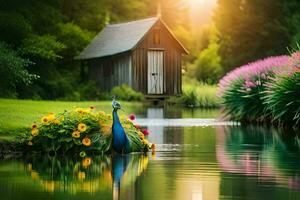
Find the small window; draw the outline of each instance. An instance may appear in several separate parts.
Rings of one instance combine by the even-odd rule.
[[[155,31],[153,35],[153,44],[157,45],[160,44],[160,35],[159,31]]]

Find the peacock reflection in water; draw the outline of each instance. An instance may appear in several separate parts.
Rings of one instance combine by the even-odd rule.
[[[91,195],[100,195],[106,199],[111,199],[112,195],[114,199],[120,199],[123,190],[135,190],[137,178],[146,170],[148,163],[148,156],[143,154],[128,154],[129,155],[102,156],[92,157],[94,158],[86,157],[79,160],[77,159],[52,157],[28,158],[22,165],[25,172],[34,184],[48,192],[63,193],[68,193],[69,195],[73,195],[83,193],[87,193]],[[136,199],[133,195],[129,199]],[[130,193],[135,195],[135,192]]]

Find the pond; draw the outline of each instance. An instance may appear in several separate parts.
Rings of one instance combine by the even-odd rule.
[[[255,126],[244,127],[237,123],[221,121],[219,117],[220,112],[216,110],[203,110],[147,108],[136,111],[138,123],[147,127],[151,132],[149,140],[157,144],[157,151],[146,155],[134,154],[123,156],[99,156],[84,158],[76,158],[37,156],[32,155],[25,158],[7,157],[0,161],[0,199],[10,200],[57,199],[102,199],[159,200],[170,199],[179,200],[183,199],[200,200],[229,199],[300,199],[300,137],[291,130],[284,131],[273,128],[266,128]]]

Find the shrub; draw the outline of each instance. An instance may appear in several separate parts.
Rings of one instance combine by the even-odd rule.
[[[185,82],[183,86],[183,93],[181,97],[179,99],[179,103],[183,104],[190,107],[199,107],[212,108],[219,107],[220,103],[219,99],[216,94],[217,94],[217,87],[214,85],[210,85],[202,83],[200,83],[196,81],[192,81],[188,82]]]
[[[28,150],[35,150],[44,152],[63,153],[71,152],[72,153],[76,153],[88,151],[94,151],[104,153],[110,151],[111,147],[112,133],[112,116],[103,112],[95,112],[94,106],[87,109],[77,108],[72,111],[66,111],[63,113],[56,115],[53,112],[41,118],[40,123],[34,123],[31,128],[31,132],[25,133],[22,137],[23,144],[27,144],[29,148]],[[138,128],[129,120],[121,117],[121,122],[129,139],[131,142],[131,151],[143,151],[150,145],[147,140],[145,140],[142,131]]]
[[[130,87],[127,85],[123,84],[123,85],[115,87],[111,90],[112,95],[115,95],[119,98],[117,99],[128,101],[139,101],[143,99],[143,94],[134,90]]]
[[[219,95],[222,99],[222,101],[225,110],[225,114],[234,120],[245,121],[262,121],[268,119],[270,114],[268,112],[265,108],[263,97],[266,90],[266,86],[268,82],[270,82],[275,75],[281,73],[286,70],[285,66],[286,66],[289,60],[289,56],[279,56],[275,57],[270,57],[265,59],[250,63],[244,66],[238,68],[230,72],[224,77],[220,80],[219,85]]]
[[[266,94],[265,99],[265,103],[268,110],[270,110],[274,121],[283,124],[288,124],[299,125],[300,115],[300,62],[299,64],[300,58],[300,53],[294,53],[292,57],[288,66],[289,71],[285,74],[281,74],[281,75],[273,79],[271,83],[268,85]]]

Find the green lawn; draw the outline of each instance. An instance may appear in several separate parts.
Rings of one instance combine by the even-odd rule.
[[[78,107],[86,107],[95,106],[97,110],[101,111],[100,110],[111,113],[111,102],[109,101],[89,102],[91,101],[79,102],[72,102],[50,101],[44,101],[22,100],[0,99],[0,139],[9,139],[15,134],[13,133],[17,131],[24,128],[29,128],[34,121],[39,121],[41,117],[49,113],[49,112],[58,113]],[[126,114],[132,112],[143,105],[139,103],[121,102],[123,107],[126,109]]]

